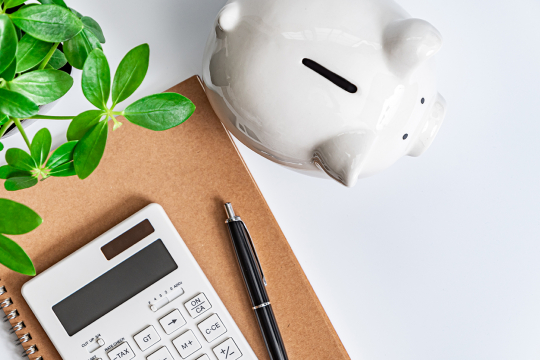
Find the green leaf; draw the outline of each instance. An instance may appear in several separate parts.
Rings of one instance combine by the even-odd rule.
[[[169,129],[182,123],[190,117],[195,110],[195,106],[188,98],[176,93],[162,93],[158,94],[152,95],[143,98],[126,107],[123,114],[126,119],[135,124],[151,130],[161,131]]]
[[[84,30],[68,41],[64,43],[64,52],[69,63],[74,67],[78,69],[83,69],[84,64],[89,54],[96,48],[101,49],[100,43],[93,33],[86,29],[82,29]]]
[[[15,77],[17,64],[16,57],[12,62],[6,69],[3,73],[0,74],[0,78],[2,78],[7,81],[11,81]]]
[[[46,69],[42,70],[37,70],[22,75],[11,81],[8,85],[10,89],[24,95],[38,105],[48,104],[60,98],[66,94],[73,85],[73,80],[70,75],[62,71],[53,69]]]
[[[2,113],[0,113],[0,125],[2,125],[8,122],[9,121],[9,117],[6,115]]]
[[[56,49],[49,61],[47,65],[51,65],[54,69],[59,69],[66,65],[67,61],[67,59],[63,52],[58,49]]]
[[[15,7],[20,5],[24,3],[27,0],[6,0],[4,3],[4,10],[7,9]]]
[[[97,168],[105,150],[108,132],[108,121],[102,121],[97,124],[88,132],[84,135],[75,148],[74,157],[74,164],[77,175],[81,179],[85,179]]]
[[[25,96],[16,92],[1,88],[0,89],[0,112],[15,118],[23,118],[32,116],[38,113],[39,109],[37,105]]]
[[[17,49],[18,43],[17,33],[15,27],[9,17],[5,14],[1,14],[0,17],[0,73],[3,73],[12,62],[15,57]]]
[[[12,270],[21,273],[21,274],[33,276],[37,274],[34,266],[30,258],[25,252],[17,243],[10,239],[0,234],[0,263]]]
[[[112,94],[113,106],[129,97],[141,84],[145,77],[149,66],[149,52],[150,50],[148,44],[142,44],[129,51],[122,60],[119,65],[115,74],[113,83]]]
[[[58,5],[46,5],[34,6],[22,8],[16,12],[10,15],[11,20],[20,28],[27,33],[38,39],[49,42],[62,42],[70,39],[79,33],[83,28],[82,21],[75,16],[69,9]]]
[[[103,110],[89,110],[80,114],[73,119],[70,124],[67,131],[67,139],[71,141],[72,140],[79,140],[92,128],[99,122],[105,113]]]
[[[8,165],[5,165],[0,167],[0,179],[7,179],[11,171],[15,170]]]
[[[51,170],[49,174],[54,177],[67,177],[76,175],[75,167],[73,162],[69,162],[59,166],[52,169]]]
[[[22,170],[29,171],[36,169],[37,165],[33,158],[29,154],[22,150],[17,148],[11,148],[7,150],[5,157],[7,163],[13,168]]]
[[[50,132],[47,128],[42,128],[37,132],[32,141],[30,149],[32,157],[38,166],[45,164],[49,154],[51,147],[52,142],[52,138]]]
[[[0,150],[1,152],[4,148],[3,142],[2,144],[0,141]]]
[[[39,0],[39,2],[45,5],[51,4],[55,4],[63,7],[68,8],[64,1],[62,0]]]
[[[79,13],[79,12],[72,8],[69,8],[75,16],[76,15],[80,20],[83,16],[83,15]]]
[[[42,222],[41,217],[31,209],[24,205],[8,199],[0,199],[0,234],[19,235],[27,233],[38,227]]]
[[[9,177],[4,183],[4,186],[7,191],[16,191],[26,189],[34,186],[37,185],[38,181],[37,177],[31,176],[17,176],[13,177]]]
[[[8,174],[7,179],[8,179],[16,177],[32,177],[35,175],[31,172],[22,170],[14,169]]]
[[[50,169],[57,167],[73,160],[74,152],[75,147],[78,141],[70,141],[63,144],[54,151],[47,162],[46,167]]]
[[[104,44],[106,41],[101,28],[99,24],[92,18],[90,17],[85,16],[80,19],[84,23],[84,27],[93,33],[99,41],[100,43]]]
[[[0,167],[0,179],[2,179],[6,180],[13,177],[28,176],[33,176],[32,172],[24,170],[15,169],[15,168],[8,165],[3,165],[5,166]]]
[[[16,34],[17,32],[17,38],[19,42],[22,39],[23,35],[21,30],[19,30],[21,29],[15,26]]]
[[[28,70],[39,64],[44,59],[51,48],[52,44],[38,39],[28,34],[25,34],[19,43],[16,56],[17,60],[17,72],[20,73],[24,71]]]
[[[110,73],[110,69],[106,58],[102,50],[98,49],[94,49],[87,58],[83,68],[82,81],[81,79],[83,93],[89,102],[100,109],[107,109],[107,102],[109,98],[111,82]]]
[[[3,165],[5,166],[0,167],[0,179],[4,179],[5,180],[12,177],[27,176],[32,176],[32,172],[23,170],[16,169],[8,165]]]

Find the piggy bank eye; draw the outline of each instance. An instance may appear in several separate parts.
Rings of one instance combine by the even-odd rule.
[[[421,98],[421,104],[424,104],[425,100],[424,98]]]
[[[407,132],[406,134],[403,135],[403,140],[406,140],[408,136]]]
[[[331,71],[321,65],[310,59],[305,58],[301,61],[305,66],[309,68],[325,78],[349,93],[357,93],[357,87],[342,77]]]

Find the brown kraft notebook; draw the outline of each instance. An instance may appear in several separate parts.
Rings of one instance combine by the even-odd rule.
[[[32,188],[16,192],[0,191],[0,197],[18,201],[35,210],[44,220],[43,224],[29,234],[13,237],[28,253],[33,260],[38,274],[51,266],[152,202],[162,205],[178,231],[260,360],[269,359],[240,273],[225,223],[224,202],[231,202],[250,230],[268,283],[267,288],[290,360],[325,359],[350,359],[271,212],[230,137],[214,113],[197,78],[193,77],[168,90],[183,94],[192,100],[197,107],[193,116],[182,125],[164,132],[154,132],[131,124],[124,119],[122,128],[110,133],[106,151],[99,168],[83,182],[75,177],[49,179]],[[32,339],[23,344],[25,349],[35,344],[38,350],[30,359],[61,360],[59,355],[21,295],[21,287],[30,277],[18,274],[0,265],[0,285],[5,287],[6,292],[0,296],[0,302],[10,298],[4,304],[13,303],[3,309],[7,314],[16,309],[19,315],[10,320],[13,325],[23,321],[25,327],[16,333],[20,337],[28,333]]]

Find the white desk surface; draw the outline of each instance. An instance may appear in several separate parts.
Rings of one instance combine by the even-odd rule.
[[[352,359],[430,360],[459,359],[538,359],[540,355],[540,134],[540,4],[537,0],[507,1],[442,1],[401,0],[400,4],[416,17],[428,20],[440,30],[446,42],[438,56],[439,90],[449,103],[446,120],[431,148],[419,158],[405,158],[383,173],[360,181],[352,190],[331,181],[306,177],[267,161],[239,144],[240,150]],[[108,41],[104,48],[113,69],[128,50],[139,43],[148,42],[151,48],[150,71],[136,97],[161,91],[200,71],[200,59],[210,24],[224,0],[162,0],[150,2],[139,0],[71,0],[68,5],[100,21]],[[69,114],[89,108],[76,80],[74,90],[52,111],[56,114]]]

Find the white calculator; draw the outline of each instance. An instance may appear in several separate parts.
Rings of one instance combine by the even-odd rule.
[[[26,283],[22,289],[23,296],[64,360],[179,360],[183,359],[204,360],[253,360],[257,358],[215,291],[160,205],[151,204],[58,263]]]

